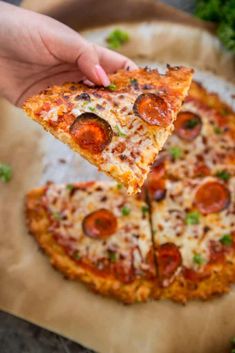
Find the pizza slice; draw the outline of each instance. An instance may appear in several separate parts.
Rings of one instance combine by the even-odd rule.
[[[130,72],[122,70],[110,76],[112,84],[106,88],[91,88],[81,84],[68,83],[61,86],[55,86],[46,90],[42,93],[29,99],[24,103],[23,108],[27,114],[60,140],[65,143],[103,171],[127,187],[129,193],[136,193],[143,184],[153,162],[173,129],[173,123],[190,86],[192,75],[192,70],[184,67],[168,67],[166,74],[162,75],[158,71],[145,68]]]
[[[230,284],[235,282],[235,225],[234,221],[235,215],[235,173],[226,181],[222,181],[220,177],[208,176],[203,178],[172,180],[167,177],[164,161],[158,161],[149,176],[147,183],[151,214],[155,252],[157,259],[159,281],[161,288],[161,297],[171,299],[185,303],[188,299],[207,299],[216,294],[221,294],[228,291]],[[159,288],[157,285],[156,292],[157,299],[159,296]]]
[[[89,182],[65,185],[50,184],[32,191],[26,196],[26,214],[27,222],[30,232],[50,258],[52,265],[70,279],[82,281],[98,293],[116,298],[126,303],[146,301],[151,296],[153,284],[156,279],[149,220],[148,208],[145,202],[135,197],[128,197],[124,189],[114,182]]]

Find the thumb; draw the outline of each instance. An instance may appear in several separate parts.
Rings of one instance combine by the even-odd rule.
[[[86,78],[90,81],[98,85],[107,86],[111,83],[107,75],[102,67],[100,66],[99,61],[99,55],[95,45],[87,42],[83,42],[83,44],[79,51],[80,53],[78,56],[77,60],[77,64],[79,68],[79,69]]]

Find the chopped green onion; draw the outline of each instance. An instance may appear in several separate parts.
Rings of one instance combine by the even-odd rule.
[[[114,84],[109,84],[111,85],[107,86],[108,89],[112,91],[115,91],[117,88],[118,87]]]
[[[122,137],[126,137],[128,136],[121,131],[119,126],[117,125],[115,126],[116,132],[118,135],[118,136]]]
[[[117,49],[121,47],[121,46],[129,41],[129,34],[126,32],[122,30],[118,29],[114,29],[108,36],[106,40],[107,44],[108,42],[108,47],[111,49]]]
[[[196,253],[193,257],[193,262],[197,264],[198,265],[202,265],[204,263],[204,259],[203,258],[200,254]]]
[[[185,122],[184,127],[187,129],[192,129],[198,125],[200,123],[198,119],[194,118],[191,119]]]
[[[76,251],[73,255],[74,259],[79,260],[80,260],[81,257],[78,251]]]
[[[170,148],[169,151],[170,154],[174,160],[179,159],[181,157],[182,153],[182,152],[181,148],[177,146],[174,146]]]
[[[84,108],[88,105],[89,101],[84,101],[82,104],[82,108]]]
[[[95,107],[88,107],[89,110],[93,112],[95,111]]]
[[[118,190],[122,189],[123,185],[121,183],[117,183],[117,188]]]
[[[123,216],[128,216],[130,214],[131,210],[131,209],[126,206],[124,206],[121,210],[121,212]]]
[[[220,171],[219,170],[216,174],[217,177],[225,181],[228,181],[229,180],[231,175],[230,174],[228,171],[224,170]]]
[[[233,242],[233,239],[231,234],[224,234],[219,240],[221,244],[227,246],[231,246]]]
[[[109,250],[108,253],[109,260],[113,263],[117,261],[117,256],[116,252],[112,251]]]
[[[221,134],[222,133],[222,129],[220,127],[216,126],[214,128],[214,132],[217,134]]]
[[[72,184],[67,184],[66,187],[67,190],[72,191],[74,189],[74,185]]]
[[[149,211],[149,207],[147,206],[142,206],[142,211],[144,217]]]
[[[12,176],[12,169],[9,165],[5,164],[1,164],[0,162],[0,178],[3,182],[7,183],[11,180]]]
[[[191,211],[193,212],[189,212],[186,216],[185,221],[187,225],[194,225],[199,224],[200,218],[200,213],[197,211]]]
[[[61,215],[60,212],[53,212],[52,215],[55,220],[60,220],[61,219]]]

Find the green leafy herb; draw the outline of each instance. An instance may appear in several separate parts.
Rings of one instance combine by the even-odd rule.
[[[117,256],[116,252],[112,251],[109,250],[108,253],[109,260],[113,263],[117,261]]]
[[[61,219],[61,215],[60,212],[53,212],[52,215],[55,220],[60,220]]]
[[[235,353],[235,349],[234,347],[231,351],[231,353]]]
[[[214,128],[214,132],[217,134],[221,134],[222,133],[222,129],[220,127],[216,126]]]
[[[84,101],[82,104],[82,108],[85,108],[89,102],[88,101]]]
[[[95,108],[93,107],[88,107],[89,110],[93,112],[95,111]]]
[[[191,119],[186,121],[184,125],[185,128],[188,129],[193,129],[195,127],[200,123],[198,119],[194,118]]]
[[[72,191],[74,189],[74,185],[72,184],[67,184],[66,187],[67,190]]]
[[[179,159],[181,157],[182,153],[182,152],[181,148],[177,146],[174,146],[170,148],[169,151],[170,154],[174,160]]]
[[[121,131],[119,126],[117,125],[115,126],[116,132],[118,135],[118,136],[122,137],[126,137],[128,136]]]
[[[130,214],[131,210],[131,209],[126,206],[124,206],[121,210],[121,212],[123,216],[128,216]]]
[[[149,211],[149,207],[147,206],[142,206],[142,211],[144,217]]]
[[[0,162],[0,178],[3,182],[7,183],[11,180],[12,176],[12,169],[9,165],[5,164],[1,164]]]
[[[138,80],[134,78],[135,79],[131,79],[130,81],[131,85],[135,87],[136,86],[138,86]]]
[[[186,216],[185,221],[187,225],[194,225],[199,224],[200,220],[200,213],[197,211],[191,211],[193,212],[189,212]]]
[[[114,29],[108,36],[106,40],[107,44],[108,42],[108,47],[111,49],[117,49],[121,47],[121,46],[129,41],[129,35],[127,32],[120,29]]]
[[[219,240],[221,244],[227,246],[231,246],[233,242],[233,239],[231,234],[224,234]]]
[[[114,84],[109,84],[111,85],[107,86],[108,89],[112,91],[115,91],[117,88],[118,87]]]
[[[231,340],[231,344],[235,345],[235,338],[234,336]]]
[[[200,254],[196,253],[197,254],[194,254],[193,258],[193,262],[197,264],[198,265],[202,265],[204,263],[204,259],[203,258]]]
[[[217,177],[225,181],[228,181],[229,180],[231,175],[230,174],[228,171],[224,170],[220,171],[219,170],[216,174]]]
[[[121,183],[117,183],[117,188],[118,190],[122,189],[123,185]]]
[[[235,1],[234,0],[196,0],[195,15],[204,20],[214,22],[218,24],[217,29],[217,34],[220,39],[226,48],[234,53],[235,51]]]
[[[79,260],[80,260],[81,257],[78,251],[76,251],[73,255],[74,259]]]

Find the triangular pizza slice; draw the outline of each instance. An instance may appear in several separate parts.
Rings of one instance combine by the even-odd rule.
[[[173,123],[191,84],[192,70],[184,67],[169,67],[164,75],[155,70],[147,68],[139,69],[131,72],[122,70],[110,76],[112,84],[106,88],[88,87],[82,84],[67,83],[62,86],[55,86],[29,99],[24,103],[23,108],[28,115],[61,141],[65,143],[103,171],[127,187],[129,193],[136,193],[143,184],[153,162],[173,129]]]

